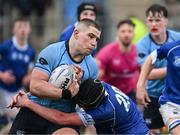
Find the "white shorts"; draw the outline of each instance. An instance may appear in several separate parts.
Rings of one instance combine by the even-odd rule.
[[[6,109],[7,106],[11,104],[12,100],[12,97],[16,95],[18,92],[11,92],[1,89],[0,90],[0,112],[1,114],[8,113],[8,116],[10,111],[10,116],[11,114],[14,118],[15,113],[16,115],[17,109]]]
[[[171,130],[177,126],[180,126],[180,105],[170,102],[167,102],[167,103],[160,106],[159,110],[162,116],[163,120],[165,124],[168,128],[169,132],[171,132]],[[173,120],[169,122],[167,122],[171,119],[173,118]]]

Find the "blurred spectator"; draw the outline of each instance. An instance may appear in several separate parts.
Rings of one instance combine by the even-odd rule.
[[[146,22],[150,32],[137,43],[138,58],[139,66],[141,67],[149,54],[156,49],[160,48],[164,43],[174,41],[180,39],[180,33],[170,30],[167,29],[168,21],[168,12],[166,8],[166,7],[156,4],[154,4],[149,7],[146,11]],[[159,61],[155,64],[155,68],[153,69],[148,77],[148,81],[146,87],[147,91],[142,91],[139,84],[137,86],[137,99],[138,103],[142,104],[145,106],[144,111],[144,117],[146,122],[148,126],[151,130],[152,134],[160,134],[160,130],[164,125],[162,118],[159,111],[159,106],[160,106],[158,102],[159,98],[162,93],[162,92],[165,87],[165,83],[166,69],[167,63],[165,59]]]
[[[96,57],[98,65],[99,65],[99,79],[100,79],[110,84],[115,86],[126,94],[132,99],[135,101],[135,93],[136,85],[138,77],[138,67],[136,50],[135,46],[131,43],[134,36],[134,28],[135,26],[131,20],[124,20],[120,22],[119,22],[117,26],[117,34],[118,40],[109,44],[104,47],[98,52]]]
[[[27,19],[23,18],[18,18],[14,21],[13,30],[13,37],[10,39],[6,41],[1,45],[0,46],[0,104],[2,107],[6,107],[10,104],[12,96],[13,96],[23,87],[28,87],[30,80],[31,72],[33,68],[34,64],[35,52],[33,48],[29,45],[28,40],[29,35],[31,31],[31,28],[30,23]],[[13,119],[16,114],[17,110],[4,110],[3,114],[7,115],[8,120],[9,119]]]
[[[154,51],[148,56],[143,65],[139,80],[138,81],[138,88],[143,90],[141,91],[145,91],[145,84],[147,80],[149,74],[153,68],[154,64],[161,59],[166,58],[167,60],[167,69],[166,84],[165,89],[164,89],[162,94],[159,99],[160,106],[159,110],[163,118],[164,123],[165,123],[168,128],[169,132],[169,134],[175,135],[179,135],[180,131],[180,94],[179,87],[180,67],[180,52],[179,54],[180,48],[180,40],[177,41],[168,43],[167,43],[162,46],[158,49]]]

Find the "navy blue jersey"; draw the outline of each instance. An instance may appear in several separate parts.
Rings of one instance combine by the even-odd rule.
[[[153,52],[154,53],[156,57],[153,57],[153,61],[157,62],[159,58],[160,59],[166,58],[167,60],[167,70],[166,81],[165,90],[163,92],[162,96],[160,96],[160,104],[163,104],[169,101],[172,102],[177,103],[175,104],[180,104],[180,85],[179,81],[180,75],[180,39],[179,41],[173,42],[168,43],[164,45],[160,48]]]
[[[71,65],[76,64],[80,65],[83,71],[83,75],[82,80],[85,80],[90,78],[93,79],[97,78],[98,70],[98,68],[94,58],[90,55],[84,57],[84,59],[79,62],[74,61],[70,55],[69,50],[69,46],[68,41],[66,42],[62,41],[64,42],[58,42],[50,45],[41,51],[38,57],[37,63],[35,64],[35,68],[37,68],[42,71],[47,73],[50,76],[53,70],[59,66],[65,64]],[[30,100],[31,99],[37,103],[46,106],[50,108],[54,108],[65,112],[70,112],[74,111],[74,105],[71,100],[67,100],[63,99],[56,100],[44,99],[33,96],[30,96]]]
[[[76,24],[72,25],[71,25],[65,28],[65,29],[61,34],[59,38],[59,41],[64,41],[69,40],[75,28],[75,26]]]
[[[13,84],[9,85],[7,85],[1,81],[0,82],[0,88],[4,89],[8,91],[14,92],[20,89],[22,85],[22,80],[25,74],[27,73],[28,69],[32,69],[34,65],[35,53],[35,51],[30,45],[26,44],[25,46],[21,47],[18,45],[15,38],[14,38],[4,42],[1,46],[0,44],[0,71],[5,72],[3,71],[12,70],[13,74],[14,75],[16,80]]]
[[[106,92],[106,96],[104,100],[101,105],[93,109],[85,110],[85,111],[87,115],[79,113],[78,113],[85,125],[94,124],[95,124],[96,129],[98,134],[148,134],[149,130],[146,125],[136,106],[132,100],[118,89],[116,87],[109,85],[106,83],[102,82],[104,89],[105,87]]]

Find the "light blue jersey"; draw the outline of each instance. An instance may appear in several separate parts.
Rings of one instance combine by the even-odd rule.
[[[154,41],[150,35],[151,34],[148,34],[140,40],[137,44],[138,58],[138,62],[141,67],[142,65],[146,59],[149,54],[155,50],[161,47],[162,45],[163,44],[158,44]],[[147,89],[148,93],[149,96],[157,98],[162,94],[162,90],[164,89],[165,85],[165,77],[164,79],[158,80],[152,80],[148,81],[146,89]],[[180,38],[180,33],[170,30],[168,30],[167,33],[167,38],[166,42],[170,42],[179,40]],[[155,65],[155,68],[159,68],[166,67],[167,63],[168,62],[164,59],[160,60],[162,61],[158,61]]]
[[[166,58],[167,60],[167,70],[166,83],[165,90],[163,92],[162,96],[160,96],[160,104],[163,104],[167,102],[172,102],[177,104],[180,105],[180,85],[179,81],[180,75],[180,39],[179,41],[167,43],[160,48],[156,50],[158,51],[152,52],[156,54],[153,61],[155,61],[155,63],[160,59]]]
[[[82,80],[85,80],[90,78],[93,79],[97,78],[98,70],[97,64],[91,55],[85,56],[83,60],[79,62],[74,61],[70,55],[69,52],[69,46],[68,41],[66,42],[62,41],[64,42],[60,42],[52,44],[47,47],[41,51],[38,57],[37,64],[36,62],[35,68],[47,73],[50,76],[53,70],[57,67],[63,64],[70,64],[68,65],[76,64],[80,65],[83,71],[83,75]],[[30,100],[31,99],[37,103],[52,108],[58,109],[65,112],[70,112],[74,111],[74,104],[69,100],[61,99],[57,100],[43,99],[33,96],[30,96]]]

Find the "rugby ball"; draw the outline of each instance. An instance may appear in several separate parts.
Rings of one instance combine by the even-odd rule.
[[[71,65],[60,65],[59,67],[55,68],[51,74],[50,79],[49,77],[49,81],[53,86],[63,89],[68,89],[70,85],[73,81],[75,77],[75,71]]]

